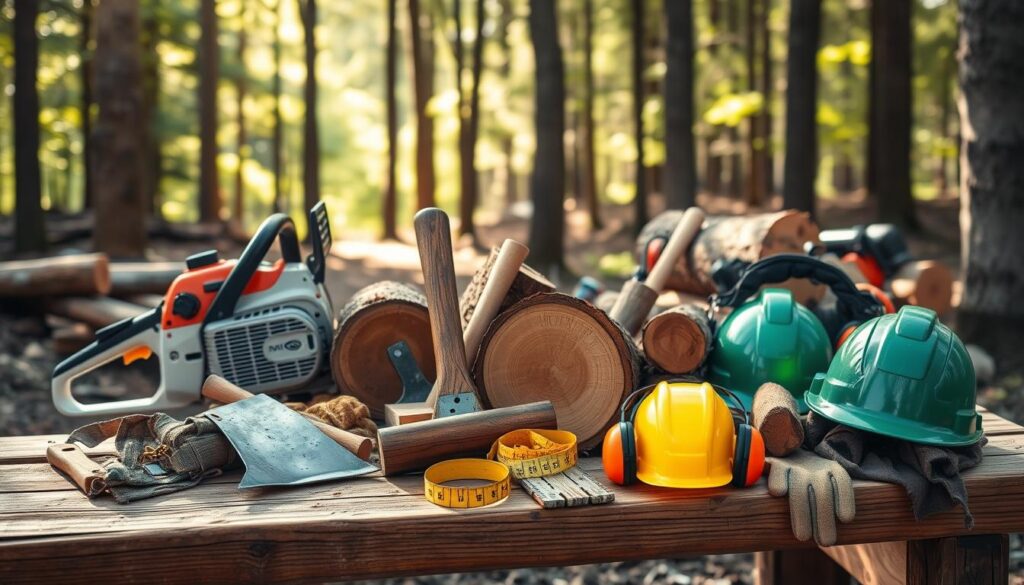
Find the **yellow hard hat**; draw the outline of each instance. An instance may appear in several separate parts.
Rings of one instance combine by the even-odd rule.
[[[667,487],[688,488],[716,487],[730,483],[732,476],[731,456],[734,450],[735,435],[732,415],[726,404],[710,384],[669,384],[662,381],[650,395],[641,402],[635,417],[636,434],[644,439],[637,442],[637,478],[647,484]]]

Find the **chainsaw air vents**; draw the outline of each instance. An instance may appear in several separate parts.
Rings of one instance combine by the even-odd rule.
[[[305,311],[292,307],[275,307],[270,309],[237,315],[231,319],[209,324],[205,329],[204,340],[209,359],[209,370],[254,393],[281,392],[306,384],[320,372],[322,355],[322,337],[316,323]]]

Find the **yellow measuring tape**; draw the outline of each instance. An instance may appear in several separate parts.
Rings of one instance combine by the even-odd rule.
[[[494,444],[488,456],[508,466],[514,478],[519,479],[542,477],[566,471],[577,464],[577,437],[569,431],[533,429],[521,429],[502,435]]]
[[[509,468],[501,463],[489,460],[468,458],[449,460],[432,465],[424,472],[424,482],[425,496],[428,501],[441,506],[453,508],[474,508],[488,505],[507,498],[510,491],[510,475]],[[468,479],[485,480],[488,484],[475,487],[448,486],[443,484],[451,481]]]
[[[502,435],[493,445],[487,459],[456,459],[438,463],[428,468],[424,474],[425,499],[437,505],[454,508],[473,508],[492,504],[508,497],[510,490],[510,477],[521,479],[541,477],[566,471],[577,464],[577,437],[571,432],[554,430],[522,429]],[[442,485],[455,480],[481,480],[489,482],[483,486],[471,487]]]

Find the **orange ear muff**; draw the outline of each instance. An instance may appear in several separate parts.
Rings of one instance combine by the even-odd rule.
[[[765,464],[765,447],[763,438],[758,429],[751,427],[750,446],[744,486],[750,486],[756,483],[763,473]]]
[[[839,335],[836,340],[834,350],[838,350],[845,342],[853,332],[857,329],[858,325],[857,323],[853,323],[847,325]]]
[[[841,261],[854,264],[864,277],[874,286],[881,286],[884,284],[885,276],[884,272],[878,262],[872,257],[861,255],[855,252],[849,252],[842,256]]]
[[[645,271],[648,275],[653,268],[661,254],[666,243],[666,239],[658,237],[649,241],[646,248]]]
[[[891,314],[896,312],[894,304],[891,298],[882,290],[873,284],[863,283],[857,283],[856,285],[859,290],[868,292],[877,300],[881,303],[884,308],[886,314]]]
[[[618,485],[624,485],[626,481],[625,466],[625,461],[622,442],[623,440],[621,429],[622,424],[616,424],[608,429],[604,438],[602,449],[602,460],[605,473],[609,480]]]

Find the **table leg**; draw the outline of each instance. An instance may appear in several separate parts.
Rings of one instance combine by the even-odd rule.
[[[907,585],[939,584],[944,585],[970,585],[1003,584],[1008,583],[1008,534],[994,535],[974,535],[912,541],[908,543],[907,551],[906,580]]]
[[[817,548],[757,552],[755,558],[755,582],[759,585],[782,585],[794,583],[814,583],[818,585],[848,585],[850,581],[850,574]]]

